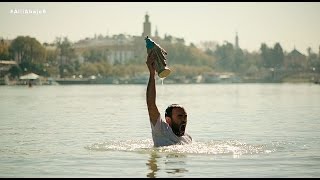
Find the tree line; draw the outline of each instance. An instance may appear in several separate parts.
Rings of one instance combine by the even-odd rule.
[[[241,77],[247,77],[265,79],[269,79],[274,72],[281,72],[281,78],[297,73],[308,72],[320,73],[320,59],[319,54],[313,52],[311,48],[308,48],[308,54],[304,55],[295,49],[290,52],[284,52],[279,42],[270,47],[266,44],[262,43],[258,52],[249,52],[240,48],[235,47],[232,43],[228,42],[216,46],[214,50],[210,49],[201,50],[193,44],[185,45],[183,39],[178,41],[173,42],[172,37],[168,36],[163,39],[157,39],[157,41],[168,53],[168,64],[173,73],[177,76],[183,76],[189,78],[206,73],[232,72]],[[80,50],[75,49],[73,44],[67,37],[61,38],[56,38],[53,44],[44,43],[42,44],[35,38],[28,36],[18,36],[9,44],[2,39],[0,45],[0,59],[5,60],[15,60],[19,66],[13,66],[9,71],[10,78],[16,78],[28,72],[33,72],[46,77],[70,77],[74,75],[81,75],[86,78],[92,75],[103,77],[122,77],[139,75],[148,72],[145,63],[146,53],[144,41],[138,41],[133,45],[138,47],[133,58],[125,62],[120,62],[116,61],[111,63],[107,56],[108,48],[101,48],[85,47]],[[82,59],[80,62],[80,55]]]

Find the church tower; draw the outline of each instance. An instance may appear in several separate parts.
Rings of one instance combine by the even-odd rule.
[[[235,44],[235,49],[239,49],[239,44],[238,33],[236,31]]]
[[[151,37],[151,23],[149,21],[149,16],[146,12],[145,18],[145,22],[143,24],[143,31],[142,36],[144,37],[148,36]]]
[[[155,32],[155,37],[159,37],[157,26]]]

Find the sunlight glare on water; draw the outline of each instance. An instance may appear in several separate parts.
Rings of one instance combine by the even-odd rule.
[[[223,141],[196,142],[190,144],[184,145],[175,145],[159,147],[153,147],[153,143],[151,139],[144,140],[132,140],[112,141],[108,141],[100,143],[95,143],[91,145],[85,147],[86,149],[96,151],[123,151],[144,152],[148,152],[152,150],[156,150],[159,152],[173,153],[196,154],[202,154],[225,155],[233,155],[235,158],[241,155],[250,154],[269,153],[275,151],[275,149],[269,149],[264,145],[252,145],[240,142],[235,140]]]

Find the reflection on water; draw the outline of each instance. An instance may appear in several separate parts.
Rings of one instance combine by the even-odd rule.
[[[164,156],[164,161],[165,169],[164,169],[166,173],[171,174],[178,174],[186,172],[188,172],[188,170],[183,167],[181,167],[185,165],[185,161],[181,158],[186,158],[186,155],[182,154],[173,153],[169,153]],[[162,156],[160,156],[160,152],[155,149],[154,150],[150,152],[150,158],[146,164],[149,168],[151,170],[147,175],[147,177],[151,178],[155,178],[157,177],[156,174],[159,170],[162,170],[158,167],[160,166],[159,163],[161,163]]]
[[[156,173],[159,169],[157,163],[157,158],[161,157],[159,156],[158,155],[156,151],[152,151],[150,155],[150,158],[146,164],[149,168],[151,171],[151,172],[147,174],[147,177],[151,178],[155,178],[156,177]]]
[[[186,172],[188,172],[189,171],[182,166],[185,166],[185,161],[187,156],[184,154],[171,153],[167,155],[166,154],[166,159],[165,163],[166,167],[169,166],[166,168],[166,172],[170,174],[178,174]],[[172,166],[174,167],[171,167]]]

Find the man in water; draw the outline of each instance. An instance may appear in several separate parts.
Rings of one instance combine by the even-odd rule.
[[[148,109],[149,117],[151,125],[153,142],[155,147],[163,146],[167,146],[177,144],[188,144],[192,142],[191,136],[185,133],[187,122],[187,114],[183,106],[176,104],[172,104],[168,106],[165,112],[165,120],[163,120],[156,105],[156,93],[155,80],[156,76],[155,63],[155,57],[152,52],[148,55],[146,63],[149,70],[149,79],[147,87],[146,96],[147,105]]]

